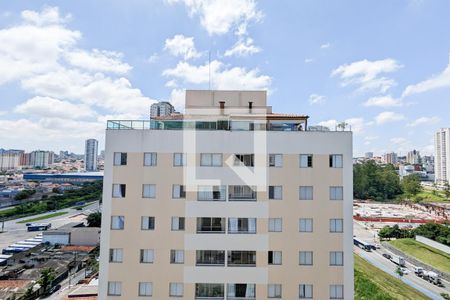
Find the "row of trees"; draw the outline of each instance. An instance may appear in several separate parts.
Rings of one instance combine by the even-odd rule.
[[[28,198],[32,195],[36,193],[36,190],[32,189],[24,189],[15,195],[14,198],[16,200],[23,200]]]
[[[429,223],[418,226],[416,229],[401,228],[397,225],[391,226],[386,226],[381,229],[378,234],[381,240],[396,238],[396,239],[403,238],[413,238],[417,235],[423,236],[441,243],[450,246],[450,229],[447,225]]]
[[[46,198],[42,198],[40,201],[24,203],[17,206],[13,209],[5,210],[0,212],[0,219],[5,218],[16,218],[26,216],[69,207],[76,205],[75,203],[92,201],[101,199],[102,191],[102,181],[97,181],[95,182],[84,183],[80,189],[64,191],[63,195],[54,195]]]

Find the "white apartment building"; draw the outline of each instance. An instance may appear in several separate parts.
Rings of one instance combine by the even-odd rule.
[[[23,152],[24,151],[3,151],[1,152],[0,153],[0,171],[16,169],[18,169],[20,164],[20,158]]]
[[[84,162],[86,171],[97,171],[98,153],[98,141],[95,139],[87,139],[85,143],[85,157]]]
[[[150,118],[158,117],[163,116],[168,116],[175,112],[175,109],[171,103],[165,101],[161,101],[151,105],[150,110]]]
[[[435,172],[435,179],[436,183],[442,183],[449,182],[450,178],[450,128],[442,128],[436,132],[435,137],[435,166],[434,164]]]
[[[389,153],[387,153],[383,155],[383,162],[387,164],[396,164],[398,162],[398,158],[397,153],[393,152]]]
[[[412,150],[407,153],[407,160],[406,158],[407,163],[412,164],[420,164],[421,161],[420,152],[416,150]]]
[[[104,186],[102,216],[99,299],[247,299],[353,299],[352,166],[352,133],[347,131],[307,131],[307,116],[275,114],[267,104],[266,91],[186,91],[186,114],[140,121],[108,121],[106,136]]]

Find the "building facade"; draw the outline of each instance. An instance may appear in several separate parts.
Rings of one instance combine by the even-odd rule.
[[[407,161],[407,163],[415,165],[416,164],[420,164],[421,162],[420,152],[416,150],[412,150],[407,153],[406,163]]]
[[[396,153],[394,152],[390,152],[392,153],[387,153],[383,155],[383,162],[386,164],[396,164],[398,161],[398,157]]]
[[[261,91],[186,91],[186,115],[141,122],[158,122],[152,126],[143,125],[135,120],[131,128],[128,122],[109,121],[106,133],[105,165],[101,239],[99,299],[140,299],[145,296],[155,299],[311,299],[353,299],[352,168],[352,133],[347,131],[307,131],[307,116],[275,114],[266,103],[266,93]]]
[[[20,158],[24,151],[20,150],[1,150],[0,153],[0,171],[18,169],[20,165]]]
[[[150,112],[150,118],[158,117],[163,116],[168,116],[175,112],[175,109],[171,103],[165,101],[161,101],[151,105]]]
[[[435,133],[435,179],[436,183],[444,183],[449,182],[450,178],[450,128],[443,128]]]
[[[85,143],[85,156],[84,160],[85,166],[85,170],[89,172],[97,171],[98,153],[98,141],[95,139],[87,139]]]

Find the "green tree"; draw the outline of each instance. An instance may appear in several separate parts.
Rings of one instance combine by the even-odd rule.
[[[409,199],[415,196],[420,192],[421,192],[422,188],[420,181],[420,176],[416,174],[411,174],[413,175],[404,176],[401,182],[402,188],[406,197]]]
[[[91,227],[101,227],[101,212],[95,212],[90,214],[89,214],[87,218],[88,226]]]
[[[444,194],[447,199],[449,199],[450,197],[450,185],[448,181],[447,181],[444,186]]]
[[[44,291],[45,294],[51,286],[55,277],[55,273],[54,269],[50,268],[46,268],[41,270],[40,275],[38,282],[40,284]]]

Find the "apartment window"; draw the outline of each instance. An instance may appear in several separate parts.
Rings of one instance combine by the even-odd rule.
[[[256,266],[256,251],[228,251],[228,258],[227,265],[230,266]]]
[[[153,293],[153,286],[151,282],[139,282],[139,296],[144,296],[151,297]]]
[[[330,252],[330,266],[343,266],[343,252],[339,251],[334,251]]]
[[[186,154],[184,153],[174,153],[173,161],[173,165],[176,166],[182,166],[186,165]]]
[[[312,168],[313,166],[313,155],[311,154],[300,154],[300,168]]]
[[[229,195],[229,201],[256,201],[257,199],[256,187],[243,185],[230,185],[228,189]]]
[[[154,250],[152,249],[140,249],[140,263],[153,263],[154,261]]]
[[[156,152],[152,152],[150,153],[144,153],[144,166],[156,166],[157,164],[157,154]]]
[[[302,265],[313,265],[313,252],[311,251],[300,251],[299,254],[299,264]]]
[[[124,228],[124,223],[125,217],[123,216],[111,216],[111,230],[123,230]]]
[[[344,293],[343,289],[344,289],[343,285],[330,285],[330,299],[344,299]]]
[[[184,262],[184,251],[182,250],[171,250],[170,255],[170,263],[173,264],[183,264]]]
[[[195,288],[195,295],[196,299],[211,298],[224,298],[224,284],[208,283],[196,283]]]
[[[113,188],[112,197],[115,198],[124,198],[126,194],[126,185],[124,184],[113,184]]]
[[[281,298],[282,296],[282,288],[281,284],[268,284],[268,298]]]
[[[281,200],[282,198],[282,186],[269,186],[269,199],[274,200]]]
[[[282,252],[280,251],[268,251],[268,264],[271,265],[281,265],[282,263]]]
[[[156,194],[156,185],[154,184],[143,184],[143,198],[155,198]]]
[[[170,289],[169,296],[174,297],[183,297],[184,287],[183,288],[183,283],[170,283]]]
[[[171,227],[172,231],[183,231],[185,228],[185,217],[172,217],[171,223]]]
[[[302,200],[313,200],[313,187],[311,186],[300,186],[299,191],[299,199]]]
[[[121,152],[114,152],[114,165],[116,166],[123,165],[127,165],[127,153]]]
[[[254,284],[248,284],[242,283],[244,284],[239,283],[241,284],[228,284],[227,287],[227,299],[255,299],[256,297],[256,285]]]
[[[199,266],[224,266],[225,264],[225,251],[215,250],[197,250],[196,253],[196,265]]]
[[[123,261],[123,249],[117,248],[111,248],[109,254],[109,262],[114,263],[122,263]]]
[[[342,233],[343,231],[343,219],[330,219],[330,232],[335,233]]]
[[[343,200],[343,187],[341,186],[334,186],[330,187],[330,200]]]
[[[122,283],[120,282],[113,281],[109,281],[108,284],[108,296],[121,296],[122,290]]]
[[[269,226],[268,231],[271,232],[281,232],[282,230],[282,218],[269,218]]]
[[[200,165],[203,166],[214,166],[218,167],[222,166],[222,154],[214,153],[201,153],[200,158]]]
[[[309,284],[300,284],[299,287],[299,298],[302,299],[309,299],[313,298],[313,285]]]
[[[229,218],[228,221],[228,233],[233,234],[240,233],[244,234],[249,233],[256,233],[256,218]]]
[[[299,219],[299,232],[313,232],[313,219],[311,218],[303,218]]]
[[[269,154],[269,167],[282,167],[283,163],[283,155],[281,154]]]
[[[253,167],[254,165],[254,154],[235,154],[234,157],[234,166],[242,166]]]
[[[173,185],[172,192],[172,198],[176,199],[185,198],[186,196],[185,186],[183,185]]]
[[[202,218],[197,218],[197,233],[225,233],[225,227],[226,219],[224,218],[204,217],[200,217]]]
[[[343,166],[343,156],[338,154],[333,154],[329,156],[329,164],[330,168],[342,168]]]
[[[198,186],[198,200],[201,201],[225,201],[226,199],[226,186]]]
[[[155,217],[146,216],[142,216],[141,219],[141,229],[144,230],[154,230],[155,228]]]

